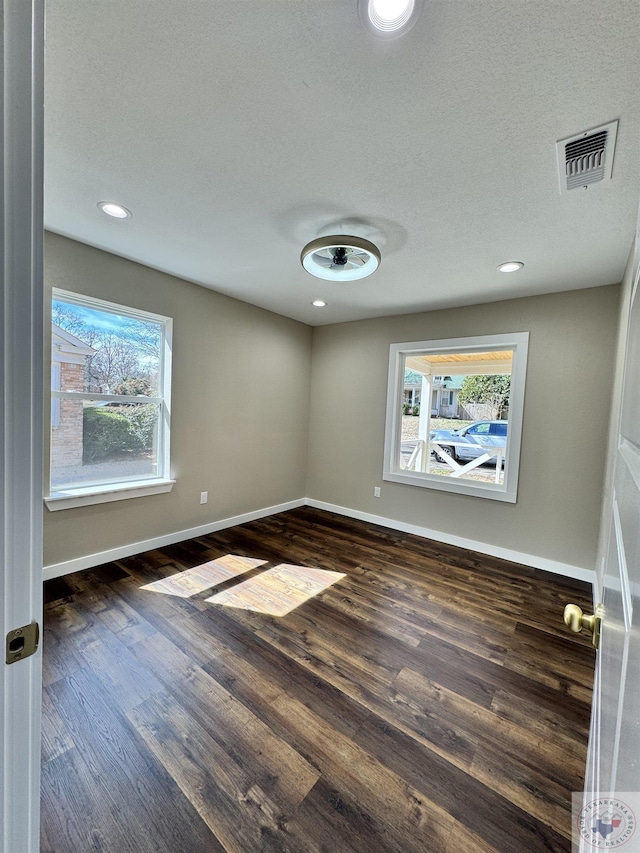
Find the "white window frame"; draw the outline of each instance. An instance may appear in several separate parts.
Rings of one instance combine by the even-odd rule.
[[[66,302],[83,307],[106,311],[141,321],[150,321],[160,324],[163,330],[160,352],[159,377],[159,393],[156,397],[119,395],[101,393],[51,390],[51,399],[88,399],[108,402],[157,404],[159,409],[158,446],[157,450],[158,476],[135,479],[119,480],[114,482],[71,487],[52,491],[50,485],[50,470],[46,473],[47,489],[45,504],[51,511],[169,492],[175,483],[170,474],[171,366],[172,342],[172,318],[56,288],[52,292],[52,300]]]
[[[58,361],[51,364],[51,391],[59,391],[61,388],[61,365]],[[51,416],[51,427],[57,427],[60,425],[60,399],[52,395]]]
[[[513,503],[517,502],[517,495],[525,390],[529,332],[391,344],[390,349],[384,454],[383,479],[391,482]],[[401,405],[404,380],[405,357],[429,353],[473,352],[508,349],[513,352],[509,406],[509,427],[503,483],[486,483],[436,475],[423,471],[410,471],[400,468],[400,445],[402,430]]]

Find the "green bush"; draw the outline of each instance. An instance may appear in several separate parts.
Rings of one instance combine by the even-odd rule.
[[[105,460],[118,451],[129,446],[129,421],[124,416],[114,409],[89,407],[84,409],[83,416],[83,464],[88,464]]]
[[[130,449],[142,452],[151,450],[153,446],[155,430],[158,413],[157,407],[153,404],[146,405],[138,405],[127,407],[128,411],[123,411],[124,416],[128,419],[130,436],[132,445]]]
[[[157,413],[155,404],[141,405],[93,408],[95,407],[85,407],[83,414],[83,464],[89,464],[106,460],[121,452],[141,453],[152,449]]]
[[[149,382],[146,378],[132,377],[127,377],[119,383],[115,385],[112,394],[134,396],[139,395],[152,396],[152,390]]]

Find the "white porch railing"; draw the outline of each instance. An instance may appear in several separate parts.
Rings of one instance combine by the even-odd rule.
[[[442,444],[435,441],[426,442],[419,438],[407,462],[406,470],[417,470],[429,472],[431,465],[431,450],[435,451],[438,456],[438,460],[452,469],[449,475],[453,478],[459,478],[476,468],[495,458],[496,469],[495,474],[495,482],[499,484],[502,470],[502,463],[504,458],[505,448],[488,446],[479,443],[473,444],[484,451],[481,455],[462,465],[456,460],[444,452],[443,447],[470,447],[469,442],[448,441]],[[416,468],[419,463],[420,467]]]

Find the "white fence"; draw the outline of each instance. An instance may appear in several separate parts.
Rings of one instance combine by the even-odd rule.
[[[495,458],[495,483],[501,483],[502,467],[506,448],[484,445],[479,442],[473,445],[483,451],[480,455],[463,464],[461,464],[444,450],[445,448],[462,447],[469,449],[470,445],[466,442],[449,441],[441,443],[434,441],[426,442],[422,439],[418,439],[406,465],[406,470],[430,472],[432,464],[431,451],[435,453],[439,462],[445,464],[452,469],[449,475],[453,478],[460,478],[471,471]]]

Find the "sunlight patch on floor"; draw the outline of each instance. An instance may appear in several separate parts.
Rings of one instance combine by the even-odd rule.
[[[346,576],[342,573],[310,568],[304,566],[281,564],[205,600],[215,604],[276,616],[284,616]]]
[[[143,586],[140,588],[160,593],[186,598],[190,597],[247,572],[259,566],[264,565],[268,561],[229,554],[216,559]]]

